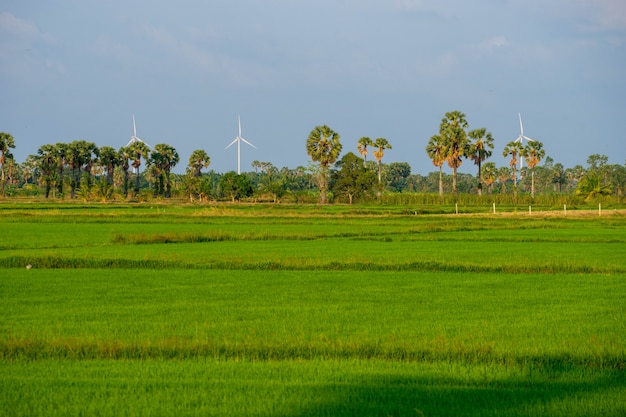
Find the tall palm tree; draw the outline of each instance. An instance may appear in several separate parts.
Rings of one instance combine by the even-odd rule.
[[[478,188],[478,195],[482,195],[481,166],[482,162],[491,157],[494,146],[493,143],[494,140],[490,132],[486,132],[486,128],[481,128],[470,131],[468,135],[473,141],[470,146],[469,153],[469,157],[478,167],[478,177],[479,181]]]
[[[50,144],[39,147],[37,154],[37,158],[38,166],[42,173],[42,177],[45,187],[45,199],[49,198],[49,194],[55,183],[55,179],[57,175],[57,150],[55,146]]]
[[[140,175],[139,169],[141,165],[141,160],[142,158],[147,161],[150,153],[150,149],[144,142],[136,141],[129,145],[128,147],[131,153],[131,158],[133,161],[131,165],[135,172],[135,185],[134,192],[136,196],[139,193]]]
[[[211,160],[208,154],[204,150],[198,149],[193,151],[189,159],[188,167],[193,173],[193,177],[200,177],[202,168],[207,168],[210,164]]]
[[[118,162],[123,172],[123,186],[124,198],[128,197],[129,181],[129,171],[130,165],[129,161],[133,156],[132,151],[127,147],[123,147],[118,150],[117,158],[118,156]]]
[[[361,137],[357,142],[357,149],[359,153],[366,163],[366,159],[368,152],[368,146],[373,146],[374,142],[368,137]]]
[[[499,182],[500,180],[501,188],[501,192],[503,195],[506,191],[506,183],[511,177],[511,168],[505,166],[498,168],[497,175]]]
[[[373,151],[374,158],[375,158],[378,164],[378,178],[379,188],[381,183],[382,163],[382,159],[384,156],[384,151],[387,149],[392,149],[391,144],[384,138],[377,138],[374,142],[373,146],[377,148],[377,149]]]
[[[457,170],[462,164],[462,158],[467,157],[469,149],[469,143],[465,129],[467,129],[468,125],[465,114],[459,111],[447,112],[441,122],[439,134],[445,146],[444,156],[449,166],[453,171],[453,191],[458,200],[457,177]]]
[[[320,190],[321,205],[326,203],[326,194],[328,183],[329,166],[335,162],[340,154],[342,149],[340,141],[340,135],[326,125],[321,126],[316,126],[310,133],[306,143],[306,148],[307,152],[313,161],[319,163],[320,167],[320,174],[318,177],[318,183]]]
[[[104,169],[106,173],[107,181],[109,185],[113,185],[113,176],[115,168],[118,166],[119,162],[118,154],[116,150],[109,146],[102,146],[100,149],[100,153],[99,160],[100,164]]]
[[[538,141],[532,141],[522,148],[522,155],[525,159],[527,163],[528,168],[531,169],[531,198],[534,198],[534,177],[535,171],[534,169],[541,160],[545,155],[545,151],[543,149],[543,144]]]
[[[5,168],[5,164],[8,159],[12,158],[12,154],[10,153],[10,149],[15,148],[14,139],[11,134],[4,132],[0,132],[0,165],[2,188],[2,194],[3,198],[6,197],[5,187],[6,181]]]
[[[62,142],[58,142],[55,146],[56,147],[58,176],[57,189],[59,193],[59,196],[63,197],[64,187],[64,181],[63,177],[64,171],[68,163],[68,144]]]
[[[164,194],[167,199],[171,196],[171,191],[170,174],[171,170],[179,161],[179,156],[175,148],[167,144],[157,144],[151,153],[147,164],[156,168],[159,179],[160,188],[157,190]]]
[[[497,171],[496,166],[494,162],[486,162],[482,168],[481,174],[480,176],[482,181],[487,185],[488,189],[488,193],[491,194],[493,185],[497,178]]]
[[[445,146],[440,135],[433,135],[430,139],[426,148],[427,153],[433,164],[435,166],[439,168],[439,196],[443,197],[442,166],[445,161],[445,157],[444,154],[445,150]]]
[[[503,156],[506,157],[510,156],[511,158],[509,164],[512,174],[512,178],[514,182],[514,197],[517,198],[517,192],[518,188],[517,183],[517,164],[522,151],[522,146],[519,142],[511,141],[505,147],[503,152]]]

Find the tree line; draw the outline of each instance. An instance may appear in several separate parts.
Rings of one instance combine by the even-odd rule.
[[[10,133],[0,132],[0,178],[3,197],[10,195],[42,195],[46,198],[121,199],[169,198],[177,196],[199,201],[223,199],[234,201],[248,198],[278,202],[286,198],[296,202],[363,202],[381,200],[384,193],[437,193],[441,199],[448,192],[458,200],[459,193],[512,194],[516,200],[519,192],[529,193],[532,199],[537,194],[575,194],[587,200],[614,194],[620,202],[626,180],[626,165],[608,164],[608,157],[596,154],[589,156],[586,169],[579,165],[567,169],[546,155],[541,141],[529,141],[526,145],[512,140],[503,147],[502,155],[509,158],[509,166],[498,167],[487,160],[493,155],[494,138],[486,128],[470,129],[465,115],[459,111],[451,111],[443,116],[439,129],[427,142],[425,150],[437,171],[424,176],[411,173],[411,166],[405,162],[382,163],[385,152],[393,147],[386,138],[371,139],[366,135],[356,141],[353,152],[348,152],[340,158],[343,148],[340,135],[326,125],[315,126],[306,140],[306,151],[311,160],[310,166],[279,169],[269,162],[252,161],[252,171],[238,174],[233,171],[223,174],[214,171],[202,172],[210,166],[211,158],[205,150],[197,149],[190,155],[184,176],[171,172],[181,159],[175,147],[164,143],[149,147],[143,141],[135,141],[117,150],[109,146],[98,147],[95,143],[83,140],[44,145],[20,164],[15,161],[11,152],[16,144]],[[463,162],[468,159],[477,166],[477,175],[457,173]],[[451,175],[443,173],[444,163],[452,170]],[[527,166],[517,167],[522,159]],[[374,161],[367,159],[371,151]]]

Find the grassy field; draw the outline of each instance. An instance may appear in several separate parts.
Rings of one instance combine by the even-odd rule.
[[[259,206],[84,206],[52,204],[0,206],[0,295],[0,415],[209,415],[296,416],[318,415],[455,416],[593,416],[626,414],[626,222],[623,212],[608,216],[502,215],[416,215],[404,208]]]

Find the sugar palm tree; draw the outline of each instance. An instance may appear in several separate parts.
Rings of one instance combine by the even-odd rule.
[[[170,174],[171,170],[179,161],[179,156],[175,148],[167,144],[156,144],[153,151],[152,151],[148,160],[147,165],[155,167],[158,176],[159,186],[157,189],[158,193],[164,194],[167,199],[171,196],[171,191]]]
[[[522,146],[519,142],[511,141],[505,147],[503,153],[503,157],[511,157],[509,164],[512,174],[512,178],[514,182],[514,195],[516,199],[517,193],[518,188],[517,183],[517,164],[522,150]]]
[[[326,194],[328,183],[329,166],[335,162],[340,154],[342,149],[340,141],[340,135],[326,125],[316,126],[310,133],[306,143],[306,148],[307,152],[313,161],[319,163],[320,171],[318,178],[318,183],[320,190],[320,197],[322,205],[326,203]]]
[[[113,186],[113,174],[116,167],[118,166],[119,160],[117,151],[113,148],[109,146],[102,146],[100,149],[100,155],[99,160],[100,164],[105,171],[108,184]]]
[[[38,167],[42,174],[42,178],[45,188],[45,198],[47,199],[55,183],[55,179],[57,175],[56,171],[58,162],[57,157],[57,151],[56,146],[49,144],[40,147],[38,150],[36,160],[37,158]]]
[[[453,191],[458,200],[457,177],[457,170],[462,164],[462,158],[467,157],[469,149],[469,143],[465,129],[467,129],[468,125],[465,114],[459,111],[447,112],[441,122],[439,135],[444,143],[444,156],[449,166],[453,171]]]
[[[491,194],[493,185],[497,178],[497,171],[495,163],[491,162],[486,162],[482,167],[481,175],[480,176],[482,181],[487,185],[488,189],[488,193]]]
[[[528,167],[531,171],[531,198],[534,198],[534,177],[535,171],[534,169],[541,160],[545,155],[545,151],[543,149],[543,144],[538,141],[532,141],[522,148],[522,155],[525,159]]]
[[[382,159],[384,156],[384,151],[387,149],[392,149],[391,144],[384,138],[378,138],[374,141],[373,146],[377,148],[377,149],[373,151],[374,158],[375,158],[378,164],[378,182],[380,187],[381,183],[382,163]]]
[[[482,162],[492,156],[493,142],[494,140],[490,132],[487,132],[485,128],[479,128],[469,132],[468,135],[473,141],[470,146],[469,153],[469,157],[478,167],[478,177],[479,181],[478,188],[478,195],[482,195],[481,166]]]
[[[124,197],[126,198],[128,197],[129,183],[129,176],[130,178],[129,171],[130,165],[129,161],[133,156],[132,151],[127,147],[123,147],[118,150],[118,154],[117,154],[119,166],[121,167],[123,174],[123,187]]]
[[[135,185],[134,192],[136,196],[139,192],[140,176],[139,169],[141,165],[141,159],[147,160],[149,156],[150,152],[149,147],[143,142],[138,141],[131,143],[128,147],[131,153],[131,158],[133,161],[131,165],[133,168],[136,176],[135,179]]]
[[[359,153],[366,163],[366,159],[368,152],[368,146],[370,146],[374,145],[374,142],[368,137],[364,137],[366,136],[360,138],[357,142],[357,149]]]
[[[194,177],[200,177],[202,168],[207,168],[210,164],[211,160],[208,154],[204,150],[198,149],[193,151],[189,159],[188,167],[192,171]]]
[[[497,175],[499,182],[500,180],[501,188],[501,192],[503,195],[506,191],[506,183],[511,177],[511,168],[505,166],[498,168]]]
[[[68,163],[68,144],[61,142],[59,142],[55,145],[57,157],[57,165],[58,177],[57,188],[59,196],[63,197],[64,187],[64,171]]]
[[[6,197],[5,190],[6,178],[5,169],[5,165],[8,159],[12,158],[12,154],[10,153],[10,149],[15,148],[14,139],[11,134],[4,132],[0,132],[0,165],[2,188],[2,194],[3,198]]]
[[[443,197],[442,166],[445,161],[444,151],[446,150],[440,135],[433,135],[430,139],[426,148],[427,153],[433,164],[435,166],[439,168],[439,196]]]

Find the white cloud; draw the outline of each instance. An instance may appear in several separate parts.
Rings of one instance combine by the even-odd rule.
[[[20,19],[16,17],[10,13],[6,12],[0,12],[0,30],[11,35],[32,37],[33,38],[39,36],[39,31],[35,25],[27,21]]]

